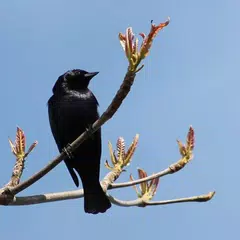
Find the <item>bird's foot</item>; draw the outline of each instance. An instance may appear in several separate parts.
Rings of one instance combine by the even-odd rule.
[[[86,127],[86,131],[89,138],[90,137],[91,139],[95,138],[93,136],[94,131],[93,130],[92,124],[90,124]]]
[[[72,152],[72,148],[71,144],[67,144],[67,146],[63,148],[63,150],[62,151],[66,154],[69,159],[75,158],[74,157],[74,156]]]

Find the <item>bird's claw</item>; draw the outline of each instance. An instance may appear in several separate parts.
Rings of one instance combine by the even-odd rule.
[[[63,150],[62,151],[66,154],[69,159],[75,158],[74,157],[72,152],[72,148],[71,144],[67,144],[67,146],[63,148]]]
[[[91,124],[89,124],[86,128],[86,130],[88,137],[93,138],[93,132],[94,134],[93,128]]]

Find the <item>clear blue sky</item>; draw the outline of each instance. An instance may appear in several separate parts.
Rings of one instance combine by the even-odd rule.
[[[239,167],[240,125],[239,91],[240,35],[239,30],[240,18],[239,14],[240,4],[238,0],[209,1],[171,0],[125,1],[81,1],[73,0],[47,1],[13,0],[0,2],[0,24],[1,42],[0,46],[1,86],[0,102],[1,108],[1,160],[0,181],[2,185],[9,180],[14,159],[10,152],[7,136],[14,138],[16,126],[22,127],[27,135],[28,145],[35,140],[39,141],[38,147],[29,158],[23,177],[25,179],[40,169],[58,153],[49,127],[46,103],[51,94],[52,86],[59,75],[72,68],[80,68],[101,73],[91,82],[91,88],[100,101],[100,113],[107,107],[123,79],[127,66],[127,62],[118,40],[118,33],[125,31],[126,27],[132,26],[135,33],[148,32],[151,19],[158,23],[166,20],[167,16],[171,17],[171,24],[162,31],[155,41],[150,55],[145,62],[145,67],[138,75],[132,90],[121,108],[110,122],[103,126],[102,177],[107,172],[103,166],[103,161],[108,158],[107,140],[115,142],[118,136],[123,136],[129,144],[136,133],[140,133],[140,143],[132,163],[127,172],[122,175],[121,181],[127,180],[130,173],[136,174],[136,167],[143,167],[149,174],[164,169],[179,158],[176,138],[185,139],[189,124],[194,126],[196,133],[196,142],[195,159],[183,171],[162,179],[155,200],[162,200],[201,194],[216,190],[217,194],[213,200],[207,203],[189,203],[159,207],[137,208],[122,208],[114,206],[104,215],[93,216],[83,213],[83,199],[46,204],[20,207],[0,207],[1,238],[30,240],[51,239],[142,239],[216,239],[220,240],[235,239],[238,234],[240,209],[237,200],[240,196],[238,184]],[[64,165],[61,164],[43,179],[21,194],[34,194],[75,189]],[[131,188],[111,191],[111,194],[121,199],[135,199],[135,192]]]

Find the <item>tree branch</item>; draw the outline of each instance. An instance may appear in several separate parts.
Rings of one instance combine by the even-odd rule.
[[[164,176],[172,173],[170,168],[168,168],[155,174],[153,174],[147,177],[132,181],[125,182],[121,183],[114,183],[109,186],[109,190],[110,189],[122,188],[132,186],[139,184],[143,182],[146,182],[153,179],[157,178],[162,177]]]
[[[205,202],[211,200],[212,198],[215,194],[215,192],[210,192],[207,194],[202,195],[176,199],[171,200],[157,201],[144,201],[144,199],[140,198],[130,201],[125,201],[117,199],[111,196],[109,196],[110,201],[114,204],[119,206],[126,207],[139,206],[137,207],[153,206],[160,205],[164,205],[176,203],[193,202]]]
[[[59,201],[74,199],[81,198],[84,196],[83,189],[68,191],[65,192],[49,193],[38,195],[19,197],[14,196],[10,201],[5,200],[6,202],[0,200],[0,205],[9,205],[13,206],[24,205],[29,205]],[[164,170],[150,176],[133,181],[126,182],[120,183],[114,183],[119,177],[122,172],[122,169],[114,169],[105,176],[101,182],[102,187],[105,192],[108,190],[127,187],[139,184],[143,182],[146,182],[150,180],[168,175],[174,173],[173,170],[175,165],[179,166],[180,160],[173,164],[169,167]],[[215,192],[210,192],[209,195],[203,195],[187,198],[171,200],[161,201],[144,201],[148,205],[159,205],[175,203],[180,202],[201,201],[205,201],[209,200],[214,196]],[[143,205],[143,201],[141,198],[131,201],[125,201],[119,200],[109,195],[108,195],[110,200],[116,205],[131,206],[139,206]]]
[[[119,183],[112,183],[109,187],[109,189],[120,188],[131,186],[145,182],[156,178],[162,177],[166,175],[175,173],[179,171],[185,167],[187,163],[189,163],[192,158],[186,160],[184,155],[182,158],[164,170],[159,172],[155,174],[153,174],[147,177],[141,178],[137,180],[127,182]]]
[[[21,205],[29,205],[59,201],[74,199],[81,198],[84,196],[83,188],[78,190],[70,191],[54,193],[49,193],[37,195],[30,196],[18,197],[14,196],[12,200],[8,203],[4,204],[3,202],[0,202],[0,205],[18,206]],[[113,170],[106,175],[101,182],[102,187],[105,192],[106,192],[110,184],[116,180],[120,175],[122,171]]]
[[[68,200],[81,198],[84,196],[83,189],[78,189],[80,190],[62,192],[56,193],[50,193],[37,195],[20,197],[14,196],[13,200],[7,205],[11,206],[16,206],[29,205],[45,203],[53,202],[58,201]]]

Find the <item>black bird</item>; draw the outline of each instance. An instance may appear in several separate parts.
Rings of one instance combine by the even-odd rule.
[[[88,88],[89,82],[99,72],[87,72],[83,70],[75,69],[67,72],[60,76],[53,87],[53,94],[48,101],[48,107],[49,119],[52,132],[60,153],[69,143],[73,142],[73,141],[99,118],[97,107],[98,107],[98,102],[96,98]],[[92,136],[82,143],[77,150],[73,152],[73,156],[71,158],[65,159],[65,163],[72,178],[76,186],[79,187],[79,182],[76,172],[81,177],[84,193],[84,208],[85,212],[95,214],[104,212],[111,207],[111,203],[103,191],[99,182],[100,161],[101,155],[101,128],[92,135]]]

